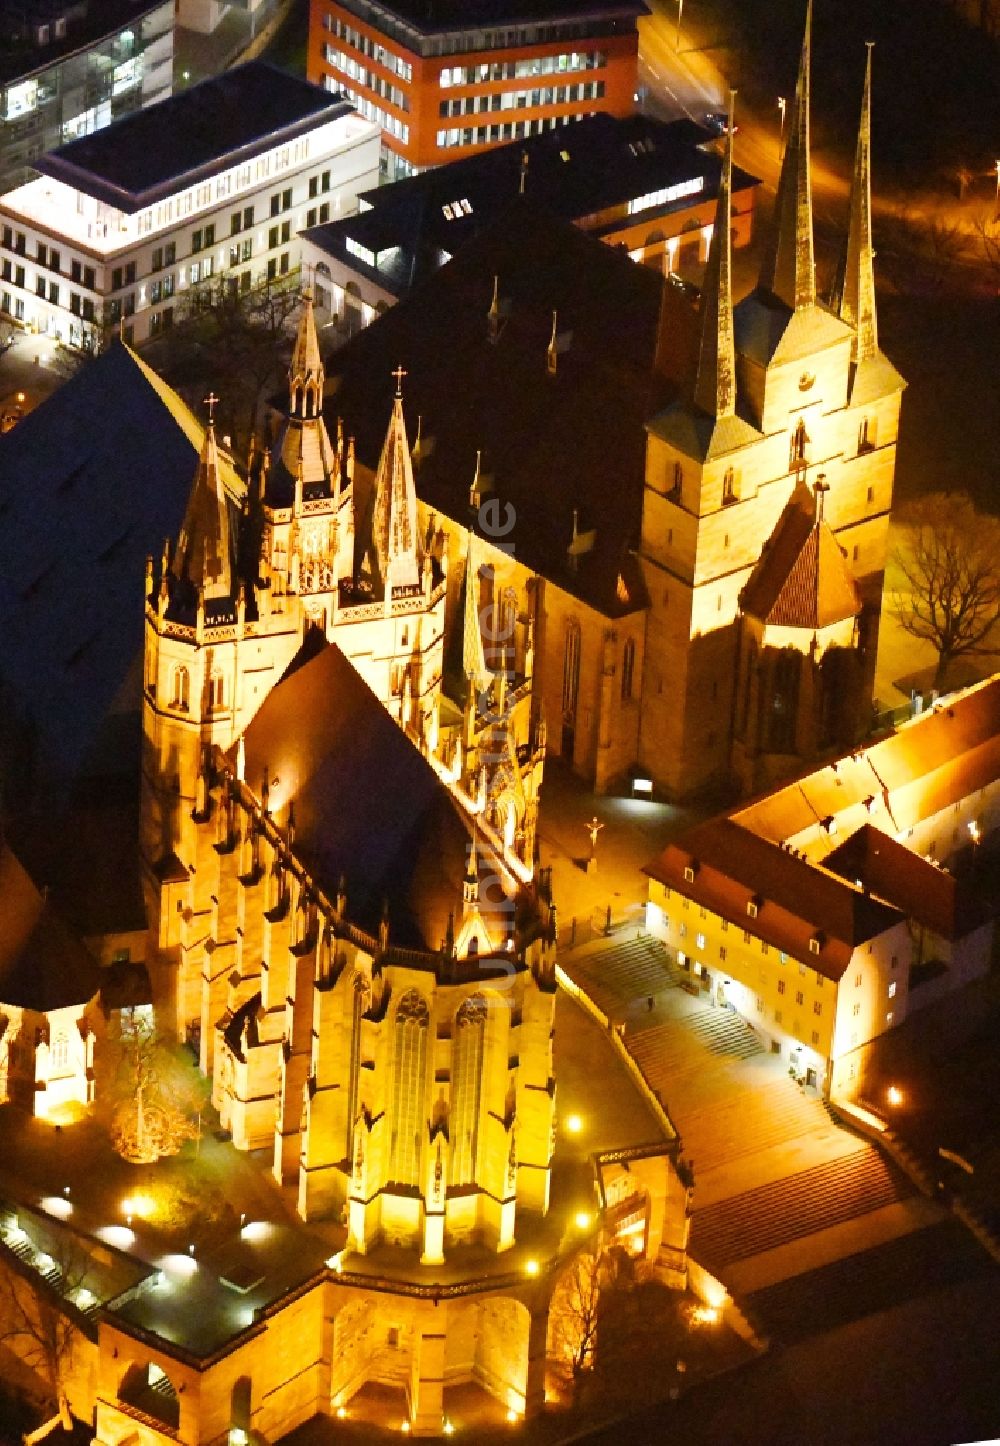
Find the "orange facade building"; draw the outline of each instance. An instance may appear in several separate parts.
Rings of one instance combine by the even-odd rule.
[[[307,78],[348,96],[364,116],[382,127],[384,171],[393,179],[501,144],[535,135],[584,115],[602,111],[621,117],[632,112],[637,81],[638,17],[649,12],[642,0],[546,0],[544,7],[521,0],[429,0],[392,0],[392,5],[366,0],[311,0]]]

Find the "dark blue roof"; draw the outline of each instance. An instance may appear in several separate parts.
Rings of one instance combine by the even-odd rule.
[[[39,765],[64,777],[75,776],[95,743],[104,721],[142,656],[145,557],[159,554],[165,538],[177,536],[197,464],[196,450],[126,347],[117,342],[0,440],[0,676],[6,697],[33,728]]]

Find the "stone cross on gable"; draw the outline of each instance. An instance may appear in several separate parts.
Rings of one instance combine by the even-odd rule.
[[[814,489],[816,498],[817,516],[817,521],[821,523],[823,519],[825,494],[830,490],[830,485],[825,480],[825,474],[819,474],[814,485]]]
[[[391,374],[396,382],[396,397],[402,397],[402,382],[404,377],[409,373],[400,365]]]
[[[209,426],[214,426],[214,408],[220,400],[213,390],[204,400],[204,404],[209,408]]]

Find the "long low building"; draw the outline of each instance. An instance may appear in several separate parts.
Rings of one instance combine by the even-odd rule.
[[[716,1005],[735,1009],[806,1083],[834,1096],[849,1096],[863,1089],[867,1046],[921,1007],[942,1007],[943,997],[989,971],[997,907],[995,848],[1000,840],[1000,679],[999,675],[941,703],[878,743],[845,756],[731,813],[696,827],[649,864],[648,924]]]
[[[47,154],[35,163],[42,176],[0,197],[0,308],[21,324],[75,346],[95,347],[108,328],[121,328],[124,341],[139,343],[169,327],[186,292],[207,282],[237,292],[290,275],[299,266],[299,232],[313,199],[333,216],[354,210],[359,192],[377,183],[379,130],[355,114],[347,101],[260,61],[224,73]]]

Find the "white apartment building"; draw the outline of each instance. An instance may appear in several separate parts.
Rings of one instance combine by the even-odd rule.
[[[171,326],[190,288],[222,282],[235,293],[288,275],[299,266],[298,230],[354,211],[358,193],[378,183],[379,129],[355,114],[347,101],[260,61],[236,68],[50,153],[36,163],[41,176],[0,197],[0,309],[28,328],[76,346],[96,346],[108,328],[119,328],[126,342],[138,344]]]

